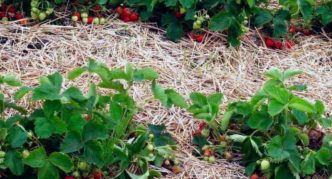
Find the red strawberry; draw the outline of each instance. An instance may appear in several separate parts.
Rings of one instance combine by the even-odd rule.
[[[116,9],[116,14],[117,12],[120,16],[122,14],[123,10],[121,6],[118,6]]]
[[[202,35],[197,35],[195,40],[198,42],[202,42],[204,40],[204,36]]]
[[[91,120],[91,116],[89,115],[88,114],[85,118],[86,121],[90,121]]]
[[[97,172],[95,173],[94,174],[94,179],[101,179],[102,177],[102,173],[101,172]]]
[[[291,49],[295,44],[293,41],[289,40],[285,43],[285,46],[289,49]]]
[[[16,12],[16,8],[13,6],[9,6],[8,8],[8,12],[15,13]]]
[[[202,134],[201,130],[196,130],[195,132],[194,130],[194,135],[197,136],[202,136]]]
[[[283,44],[280,42],[275,42],[275,44],[274,45],[276,49],[282,49],[283,48]]]
[[[81,19],[81,15],[80,12],[74,12],[72,16],[76,16],[80,22]]]
[[[293,34],[294,34],[298,31],[297,30],[295,26],[290,26],[289,28],[289,32]]]
[[[208,157],[213,155],[213,153],[212,149],[208,148],[209,149],[204,150],[204,156],[208,156]]]
[[[0,12],[0,19],[4,17],[6,17],[6,13],[2,12]]]
[[[307,36],[311,35],[311,33],[309,29],[304,29],[303,32],[304,35]]]
[[[130,18],[131,21],[137,21],[139,19],[139,15],[136,13],[131,13]]]
[[[130,17],[126,16],[122,16],[121,20],[122,18],[122,21],[126,22],[130,22]]]
[[[177,10],[176,12],[175,10],[175,15],[177,18],[181,18],[182,16],[181,12]]]
[[[266,46],[269,48],[273,48],[275,44],[273,40],[274,39],[268,38],[266,38],[265,41]]]
[[[255,173],[249,178],[252,179],[259,179],[259,176]]]
[[[99,12],[100,10],[101,12],[102,7],[98,4],[93,7],[94,10]]]
[[[23,19],[24,18],[23,14],[19,13],[16,13],[15,15],[15,19],[18,20]]]
[[[129,17],[131,14],[129,8],[123,8],[122,14],[120,14],[124,17]]]
[[[94,19],[93,17],[89,16],[88,19],[87,24],[92,24]]]
[[[75,177],[73,176],[65,176],[65,178],[63,179],[75,179]]]
[[[199,125],[199,129],[201,130],[206,127],[207,123],[206,125],[206,122],[200,122]]]

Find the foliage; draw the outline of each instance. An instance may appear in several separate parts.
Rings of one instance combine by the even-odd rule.
[[[15,102],[5,98],[4,94],[0,94],[0,112],[1,116],[0,127],[0,140],[1,144],[0,159],[1,175],[26,177],[51,178],[61,178],[65,175],[81,176],[88,177],[99,171],[104,176],[119,178],[136,178],[159,177],[160,173],[149,167],[151,163],[160,168],[166,160],[174,166],[179,165],[174,156],[176,144],[170,135],[165,130],[165,126],[148,124],[148,128],[133,121],[133,117],[138,111],[135,101],[129,94],[129,90],[134,83],[158,79],[158,74],[150,68],[134,69],[130,64],[124,69],[109,69],[103,64],[97,63],[91,59],[88,65],[73,70],[68,76],[68,80],[74,80],[85,72],[98,75],[101,79],[98,85],[91,83],[88,94],[83,94],[77,87],[71,86],[64,88],[64,78],[58,73],[41,77],[38,87],[21,87],[14,95]],[[32,93],[32,99],[34,104],[41,104],[39,108],[25,109],[16,105],[18,101],[28,93]],[[13,76],[0,76],[0,85],[18,86],[22,84]],[[98,93],[99,88],[109,89],[107,94]],[[8,117],[9,108],[17,111]],[[168,92],[171,97],[176,93]]]
[[[221,147],[224,151],[223,155],[227,159],[231,159],[230,152],[243,154],[242,164],[246,166],[246,172],[249,176],[255,173],[270,178],[279,178],[283,177],[292,178],[298,178],[315,174],[331,174],[332,165],[331,134],[326,132],[324,128],[332,128],[332,119],[324,116],[325,110],[323,103],[319,100],[311,101],[296,95],[295,91],[304,91],[307,87],[297,84],[291,85],[286,81],[297,75],[301,74],[301,71],[289,69],[283,72],[276,68],[272,68],[266,74],[270,79],[264,83],[263,87],[248,101],[239,101],[230,103],[220,122],[218,117],[211,118],[210,115],[198,115],[194,112],[194,117],[204,120],[210,124],[209,129],[215,132],[206,136],[195,136],[194,142],[206,156],[206,150]],[[197,103],[206,104],[207,98],[202,95],[193,95],[192,100],[195,107]],[[219,121],[221,125],[215,125]],[[189,111],[193,112],[193,107]],[[214,119],[214,123],[210,121]]]

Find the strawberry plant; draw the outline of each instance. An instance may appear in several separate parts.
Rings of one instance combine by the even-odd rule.
[[[96,178],[109,177],[116,178],[159,177],[160,173],[148,166],[152,164],[159,167],[164,167],[170,170],[179,169],[179,162],[175,159],[174,152],[176,144],[169,133],[165,132],[165,126],[150,124],[146,127],[133,121],[133,116],[138,112],[138,108],[129,93],[130,88],[134,83],[158,79],[158,74],[150,68],[135,69],[129,64],[125,70],[119,69],[109,69],[104,65],[91,60],[88,65],[73,70],[68,76],[68,80],[73,80],[85,72],[96,74],[101,78],[98,85],[91,83],[88,94],[84,94],[77,88],[73,86],[63,88],[65,79],[58,73],[40,78],[40,84],[35,87],[21,87],[14,95],[14,101],[6,99],[4,94],[0,94],[0,143],[0,174],[9,178],[16,176],[23,178],[70,178],[91,177]],[[21,108],[15,104],[27,93],[31,93],[32,101],[37,104],[28,109]],[[20,86],[22,84],[13,76],[0,76],[0,85]],[[111,89],[108,93],[102,94],[98,92],[99,88]]]
[[[287,70],[283,72],[275,68],[271,68],[265,75],[270,78],[256,94],[248,101],[240,101],[229,104],[224,116],[220,122],[220,127],[215,123],[219,120],[211,113],[201,113],[195,114],[196,106],[189,111],[194,112],[194,117],[207,121],[210,125],[210,129],[215,134],[193,139],[196,144],[206,153],[206,143],[210,142],[213,146],[223,146],[225,151],[223,155],[227,159],[232,159],[232,153],[236,154],[241,153],[243,156],[241,160],[246,167],[246,174],[254,178],[259,175],[269,178],[298,178],[315,174],[324,176],[331,175],[332,163],[332,152],[331,148],[332,134],[324,130],[332,127],[332,120],[324,115],[326,111],[323,104],[320,100],[310,101],[295,94],[296,91],[304,91],[307,87],[297,84],[291,85],[286,81],[297,75],[301,74],[301,71],[295,70]],[[199,101],[204,101],[202,95]],[[193,101],[198,101],[196,96]]]

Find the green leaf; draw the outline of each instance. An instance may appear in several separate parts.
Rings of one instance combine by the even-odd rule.
[[[250,8],[254,7],[255,6],[255,2],[257,1],[253,0],[247,0],[247,2]]]
[[[229,138],[231,140],[235,142],[237,142],[241,143],[245,141],[248,137],[249,136],[237,134],[232,134],[234,135],[230,135]]]
[[[314,174],[316,169],[315,166],[315,157],[312,153],[308,153],[310,154],[307,154],[305,158],[302,162],[301,165],[301,169],[304,174],[309,175]]]
[[[211,18],[211,21],[209,27],[210,30],[215,31],[222,32],[229,28],[231,25],[233,20],[231,16],[228,12],[224,11],[222,11],[220,12]]]
[[[61,98],[60,93],[60,92],[62,85],[62,77],[59,73],[55,73],[52,75],[50,75],[46,77],[41,77],[40,80],[40,85],[33,90],[33,92],[32,99],[36,101],[37,100],[56,100]]]
[[[258,129],[264,131],[268,131],[272,125],[273,121],[268,115],[268,114],[263,113],[259,112],[257,112],[250,117],[247,122],[248,126],[253,129]]]
[[[109,0],[97,0],[97,3],[101,5],[105,5],[108,1]]]
[[[220,126],[221,124],[221,129],[222,131],[226,131],[229,125],[229,123],[234,112],[235,111],[227,111],[224,115],[224,116],[221,121]]]
[[[152,89],[153,94],[156,99],[160,100],[161,103],[165,106],[167,106],[168,97],[165,93],[165,90],[158,84],[154,81],[153,81],[151,89]]]
[[[166,6],[167,7],[171,7],[176,6],[176,5],[178,1],[179,0],[165,0],[164,3]]]
[[[255,162],[254,162],[250,163],[250,164],[246,166],[245,171],[247,176],[251,176],[254,172],[256,169],[257,163]]]
[[[82,67],[78,67],[78,68],[73,69],[75,70],[70,71],[67,77],[69,80],[73,80],[80,76],[82,74],[87,71],[87,69]]]
[[[286,135],[282,137],[280,136],[276,136],[271,139],[270,140],[267,145],[267,151],[268,155],[278,161],[281,161],[286,159],[290,157],[292,152],[295,150],[296,150],[296,138],[292,135],[289,132],[288,134],[284,134]]]
[[[287,104],[289,101],[290,95],[291,95],[289,91],[287,89],[279,87],[269,83],[266,83],[263,88],[266,93],[273,99],[282,104]]]
[[[151,68],[143,68],[143,69],[135,71],[135,75],[134,73],[135,79],[136,81],[147,80],[154,80],[158,78],[159,76],[157,72]]]
[[[93,120],[92,120],[86,124],[83,129],[83,141],[87,141],[95,139],[103,139],[107,138],[108,134],[105,125],[104,125]]]
[[[274,23],[273,36],[276,37],[281,37],[287,34],[288,26],[288,22],[290,18],[290,15],[288,11],[284,10],[278,10],[273,21]]]
[[[11,173],[17,176],[19,176],[23,174],[24,170],[24,165],[22,161],[21,155],[22,154],[14,150],[10,150],[12,151],[7,151],[5,157],[5,162],[4,160],[5,166],[6,166],[10,169]]]
[[[271,67],[266,73],[265,71],[265,76],[270,77],[272,79],[276,80],[283,81],[283,75],[281,71],[279,71],[281,70],[275,67]]]
[[[167,26],[167,30],[166,35],[168,39],[174,42],[177,42],[183,35],[183,28],[182,24],[178,23],[172,23]]]
[[[309,119],[307,114],[301,111],[294,109],[291,111],[294,117],[299,125],[303,125],[309,122]]]
[[[127,174],[129,175],[131,179],[148,179],[150,175],[149,170],[147,170],[144,174],[140,175],[136,175],[126,170]]]
[[[55,130],[55,126],[53,124],[50,119],[42,118],[37,118],[34,124],[35,126],[35,133],[36,133],[38,137],[43,138],[48,138],[53,134]]]
[[[303,72],[302,70],[298,70],[288,69],[284,71],[283,77],[283,81],[284,81],[298,75],[303,73]]]
[[[261,10],[256,14],[255,19],[255,24],[257,27],[261,27],[265,25],[266,24],[270,23],[273,19],[273,17],[270,11],[266,10]]]
[[[315,106],[306,100],[303,99],[299,97],[296,97],[294,96],[289,103],[289,105],[288,106],[294,109],[298,109],[297,110],[309,113],[314,113],[316,112],[315,107]]]
[[[21,82],[18,80],[17,80],[15,75],[5,75],[4,77],[3,75],[2,81],[8,85],[11,86],[21,86]]]
[[[43,167],[38,170],[38,179],[58,179],[60,178],[58,169],[53,165],[49,162],[46,162],[46,163]]]
[[[68,126],[68,130],[77,131],[81,131],[86,123],[87,123],[85,119],[80,115],[82,114],[74,114],[76,115],[71,115],[69,119],[67,120]]]
[[[26,132],[24,131],[19,127],[12,127],[14,128],[10,128],[8,132],[7,140],[11,147],[16,148],[20,147],[26,142],[27,138]]]
[[[103,165],[103,148],[100,142],[96,141],[88,141],[84,146],[84,156],[87,162],[91,164],[94,164],[100,167]]]
[[[181,108],[187,108],[188,106],[188,105],[185,100],[183,96],[182,96],[174,90],[170,89],[166,89],[168,90],[165,90],[165,94],[167,94],[169,100],[175,105]]]
[[[275,169],[275,178],[278,179],[296,179],[292,173],[289,168],[286,164],[282,164],[278,166]]]
[[[316,161],[317,161],[322,165],[323,165],[327,166],[331,164],[332,155],[330,151],[327,148],[323,147],[322,148],[321,147],[319,151],[317,151],[317,154],[316,152],[315,157]]]
[[[32,91],[32,88],[30,87],[25,86],[19,89],[19,90],[15,92],[14,96],[14,100],[17,101],[24,97],[25,95],[31,91]]]
[[[201,93],[193,92],[195,93],[192,93],[190,94],[190,98],[193,104],[196,104],[201,106],[206,105],[207,105],[208,101],[207,103],[207,97],[205,96]]]
[[[330,143],[332,140],[332,134],[327,134],[326,136],[325,134],[323,141],[323,145],[322,146],[328,149],[329,149],[329,150],[332,154],[332,145]]]
[[[316,9],[316,13],[320,18],[320,20],[323,25],[327,25],[331,23],[332,21],[332,13],[331,8],[325,5],[322,6]]]
[[[275,116],[279,114],[284,110],[287,105],[288,104],[283,104],[277,101],[272,99],[272,101],[271,99],[268,105],[268,112],[271,116]]]
[[[23,159],[24,164],[28,165],[33,168],[40,168],[44,166],[46,164],[47,160],[46,152],[44,148],[42,147],[40,147],[30,152],[30,154],[27,158]]]
[[[208,103],[211,104],[217,105],[219,106],[222,101],[223,95],[222,93],[214,93],[216,94],[212,94],[207,97]]]
[[[6,128],[0,128],[0,142],[4,141],[6,138],[8,134],[8,129]]]
[[[197,0],[179,0],[180,4],[184,5],[182,6],[184,7],[188,9],[189,9],[195,5],[196,1]]]
[[[74,165],[70,157],[66,154],[58,152],[54,152],[50,155],[49,159],[50,163],[51,163],[62,170],[67,173],[73,170],[74,166]]]
[[[60,148],[62,152],[69,153],[74,152],[79,150],[83,147],[83,143],[80,134],[77,132],[72,131],[68,132],[64,138],[63,142],[60,144]]]

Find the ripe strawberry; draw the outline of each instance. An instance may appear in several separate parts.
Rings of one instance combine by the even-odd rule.
[[[202,134],[201,130],[196,130],[195,132],[194,130],[194,135],[197,136],[202,136]]]
[[[94,20],[94,18],[90,16],[87,18],[87,24],[92,24]]]
[[[178,174],[182,171],[181,170],[179,166],[173,166],[172,168],[172,172],[177,175]]]
[[[176,12],[175,10],[175,15],[177,18],[181,18],[182,16],[181,12],[177,10]]]
[[[207,123],[206,125],[206,122],[202,121],[204,122],[200,122],[199,125],[199,129],[201,130],[206,127]]]
[[[23,14],[22,14],[18,12],[15,14],[15,19],[18,20],[23,19],[24,18]]]
[[[117,12],[120,16],[122,14],[123,10],[121,6],[118,6],[116,9],[116,14]]]
[[[81,13],[79,12],[74,12],[72,16],[76,16],[78,21],[82,20],[81,19]]]
[[[120,14],[124,17],[129,17],[131,14],[129,8],[123,8],[122,14]]]
[[[290,26],[289,28],[289,32],[293,34],[294,34],[298,31],[297,30],[295,26]]]
[[[102,173],[101,172],[97,172],[95,173],[94,174],[94,179],[101,179],[102,177]]]
[[[202,35],[197,35],[195,40],[198,42],[203,42],[204,38],[204,36]]]
[[[259,179],[259,176],[255,173],[251,175],[250,179]]]
[[[98,4],[94,6],[93,9],[94,10],[98,12],[101,11],[102,7]]]
[[[283,44],[280,42],[275,42],[275,44],[274,45],[276,49],[282,49],[283,48]]]
[[[9,6],[7,11],[13,13],[17,12],[16,11],[16,8],[13,6]]]
[[[65,176],[65,178],[63,179],[75,179],[75,177],[73,176]]]
[[[139,19],[139,15],[138,14],[134,12],[135,13],[131,13],[130,18],[130,20],[134,22],[138,20]]]
[[[291,49],[295,44],[293,41],[289,40],[285,43],[286,48]]]
[[[307,36],[311,35],[311,33],[309,29],[304,29],[303,32],[304,35]]]
[[[126,16],[122,16],[121,20],[122,18],[122,21],[126,22],[130,22],[130,17]]]
[[[273,40],[274,39],[268,38],[266,38],[265,41],[266,46],[269,48],[273,48],[275,44]]]
[[[2,12],[0,12],[0,18],[6,17],[6,13]]]

